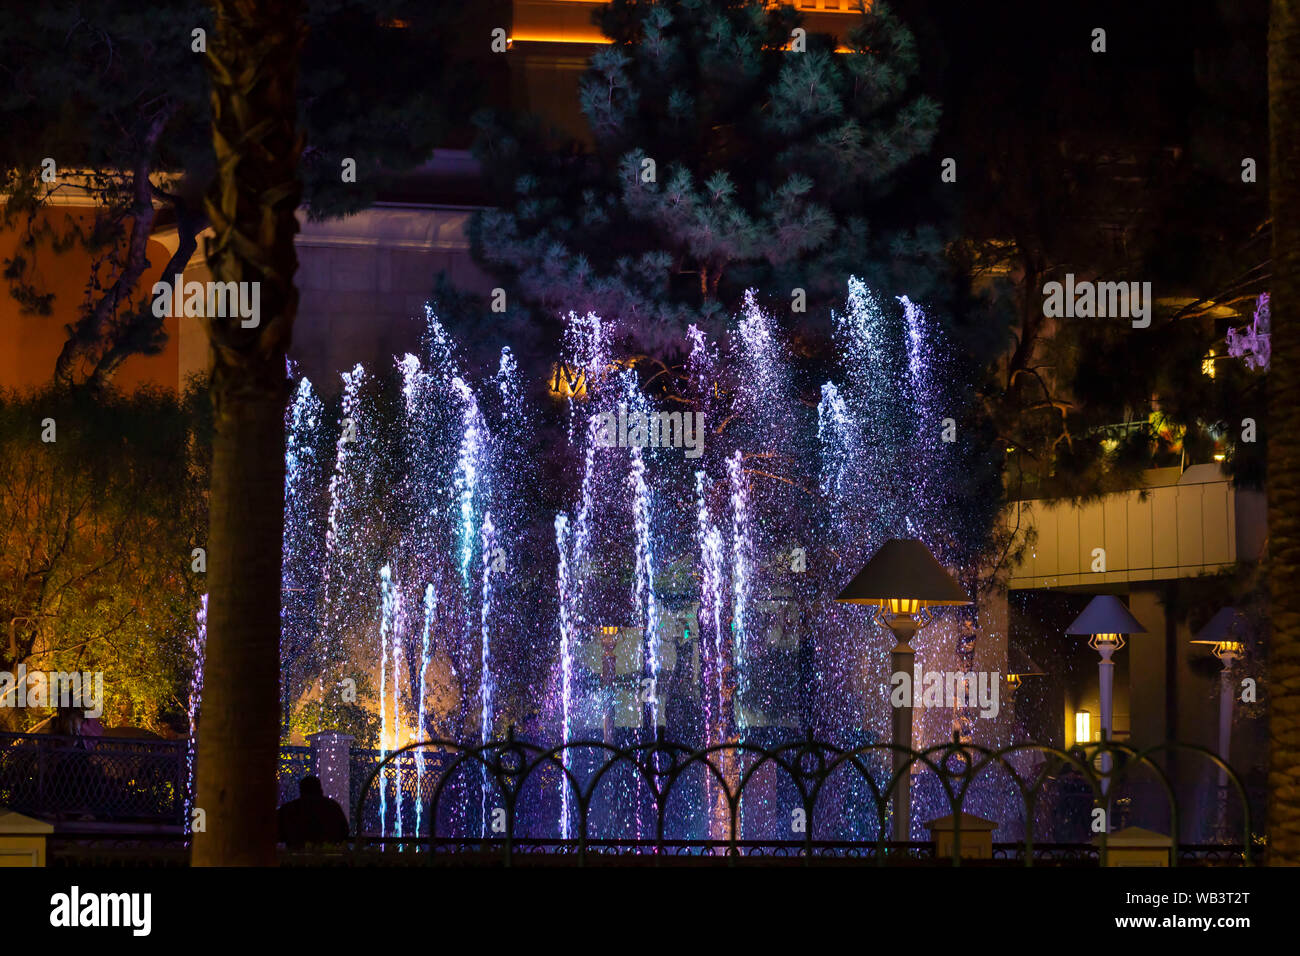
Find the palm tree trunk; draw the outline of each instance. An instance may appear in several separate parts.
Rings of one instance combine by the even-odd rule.
[[[1271,864],[1300,865],[1300,588],[1296,588],[1300,577],[1300,0],[1273,0],[1270,17],[1268,67],[1270,143],[1270,194],[1273,242],[1273,264],[1270,389],[1270,433],[1268,446],[1269,536],[1272,630],[1269,657],[1270,712],[1269,831]]]
[[[210,339],[215,432],[209,508],[208,569],[209,603],[204,693],[198,731],[197,806],[206,813],[206,831],[195,835],[194,865],[269,865],[275,862],[279,713],[279,641],[284,469],[283,415],[288,396],[285,359],[297,306],[295,236],[299,196],[298,165],[302,142],[295,128],[298,54],[303,34],[299,0],[213,0],[216,27],[207,58],[212,85],[213,137],[218,173],[205,207],[215,233],[207,252],[214,280],[259,283],[260,313],[256,327],[244,328],[239,317],[202,319]]]

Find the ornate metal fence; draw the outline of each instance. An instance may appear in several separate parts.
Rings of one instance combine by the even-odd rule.
[[[313,748],[302,746],[285,746],[280,748],[279,767],[277,776],[279,787],[279,802],[282,804],[299,796],[298,790],[300,779],[315,772]]]
[[[522,856],[597,862],[617,857],[644,861],[711,858],[904,864],[934,861],[937,845],[914,825],[911,843],[892,842],[892,795],[900,775],[914,765],[912,820],[952,814],[951,863],[974,838],[961,816],[993,792],[1001,839],[991,844],[988,859],[1004,865],[1098,865],[1108,853],[1108,834],[1132,821],[1170,834],[1172,864],[1250,865],[1261,848],[1251,826],[1253,804],[1236,773],[1205,748],[1171,742],[1142,751],[1106,742],[1069,752],[1032,742],[996,749],[954,742],[904,754],[909,766],[894,771],[890,744],[843,748],[807,739],[763,746],[746,741],[698,749],[663,741],[622,746],[582,740],[549,749],[509,737],[480,746],[430,739],[391,753],[352,749],[348,797],[355,839],[347,855],[352,862],[425,863],[459,858],[508,863]],[[0,734],[0,806],[58,821],[76,853],[89,850],[79,822],[183,826],[186,742]],[[1206,781],[1226,769],[1228,799],[1216,793],[1219,816],[1211,839],[1187,839],[1186,815],[1162,761],[1178,751],[1204,762]],[[286,747],[279,768],[281,802],[297,797],[296,781],[315,768],[312,748]],[[1101,809],[1105,825],[1093,834],[1094,812]],[[1110,756],[1110,771],[1098,770],[1103,753]]]
[[[1022,865],[1097,865],[1108,860],[1111,824],[1135,792],[1164,799],[1169,824],[1171,866],[1192,863],[1253,864],[1250,802],[1239,776],[1207,748],[1171,742],[1142,750],[1107,741],[1069,751],[1031,742],[995,749],[953,741],[918,751],[883,743],[844,749],[810,739],[767,747],[742,742],[695,749],[664,741],[621,747],[598,741],[580,741],[547,748],[508,738],[474,746],[441,740],[420,741],[385,756],[375,764],[354,803],[355,848],[362,852],[492,854],[508,864],[519,854],[572,855],[581,864],[591,855],[772,857],[861,859],[882,865],[934,859],[933,843],[891,841],[892,795],[902,775],[916,765],[926,773],[952,821],[950,863],[961,865],[963,842],[976,839],[962,828],[968,800],[986,778],[997,776],[1018,803],[1010,808],[1023,830],[1023,838],[993,845],[990,860]],[[1239,840],[1192,845],[1178,841],[1182,821],[1174,786],[1157,759],[1179,752],[1197,755],[1211,769],[1224,768],[1235,799]],[[1046,818],[1066,817],[1082,836],[1063,842],[1036,840]],[[746,816],[768,832],[760,839],[749,838],[741,822]],[[683,821],[701,835],[684,837],[668,832]],[[902,751],[907,765],[893,771],[892,754]],[[413,769],[418,753],[425,754],[426,773]],[[826,838],[848,826],[855,838]],[[1069,777],[1075,786],[1047,786]]]
[[[187,741],[60,736],[41,734],[0,734],[0,806],[64,822],[80,822],[183,826],[186,780]],[[278,778],[281,803],[296,798],[299,779],[314,771],[314,755],[311,747],[287,746],[281,748]]]
[[[112,820],[118,822],[165,823],[182,824],[184,816],[185,742],[30,734],[0,734],[0,806],[62,820]]]

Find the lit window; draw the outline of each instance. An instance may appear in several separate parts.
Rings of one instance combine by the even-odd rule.
[[[1085,710],[1075,712],[1075,740],[1076,744],[1085,744],[1091,742],[1091,716],[1090,712]]]

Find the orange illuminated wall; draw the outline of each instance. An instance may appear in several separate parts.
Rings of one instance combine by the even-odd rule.
[[[540,42],[597,44],[609,42],[592,22],[592,13],[606,3],[593,0],[514,0],[511,42]]]
[[[606,0],[513,0],[512,42],[602,44],[610,42],[592,22],[593,12],[606,5]],[[804,15],[804,26],[812,32],[827,33],[839,37],[846,27],[846,17],[857,13],[858,0],[793,0],[792,5]]]
[[[30,279],[42,293],[54,293],[51,316],[21,314],[19,303],[10,295],[8,281],[0,281],[0,387],[28,390],[51,383],[55,362],[66,338],[65,326],[76,321],[85,298],[85,289],[90,273],[92,257],[78,246],[56,255],[46,242],[38,243]],[[146,383],[176,389],[180,375],[179,331],[179,319],[164,319],[169,341],[157,356],[130,356],[120,368],[114,382],[128,392]],[[164,245],[152,240],[147,253],[150,265],[139,286],[145,299],[171,257]],[[49,207],[40,214],[60,232],[74,216],[87,227],[94,213],[89,207]],[[18,248],[23,228],[0,229],[0,261],[10,259]]]
[[[512,100],[515,107],[542,116],[550,126],[590,145],[590,134],[578,104],[579,79],[597,45],[610,43],[593,22],[593,15],[606,5],[606,0],[513,0],[509,30],[512,78]],[[857,0],[794,0],[794,5],[803,16],[803,25],[810,33],[831,35],[842,44],[848,29],[856,22]]]

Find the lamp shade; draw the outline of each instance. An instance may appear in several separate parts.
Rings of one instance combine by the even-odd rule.
[[[835,600],[846,603],[875,604],[896,599],[919,601],[922,606],[940,606],[963,605],[972,603],[960,586],[942,566],[921,541],[914,539],[891,539],[883,544],[857,575],[846,585]]]
[[[1197,634],[1193,643],[1203,643],[1216,644],[1234,639],[1232,633],[1238,622],[1238,611],[1232,607],[1224,607],[1215,614]]]
[[[1098,595],[1092,599],[1082,612],[1067,629],[1065,633],[1073,635],[1123,634],[1147,633],[1147,631],[1133,616],[1120,600],[1112,595]]]

